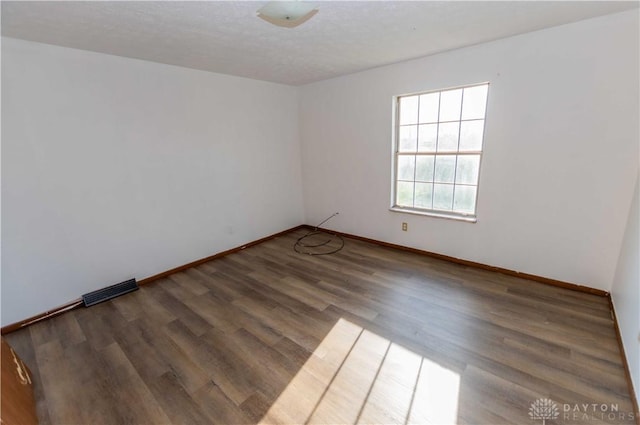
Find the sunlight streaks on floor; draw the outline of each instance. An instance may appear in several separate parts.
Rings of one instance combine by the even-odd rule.
[[[376,423],[385,424],[429,423],[438,424],[456,424],[458,403],[459,375],[401,346],[344,319],[340,319],[305,363],[261,420],[262,424],[318,423],[365,424]]]
[[[420,372],[410,413],[408,417],[407,423],[412,424],[452,424],[456,423],[458,408],[458,399],[460,384],[460,378],[458,374],[435,363],[423,357]]]
[[[396,344],[392,344],[369,396],[358,422],[363,424],[374,423],[384,423],[403,424],[411,407],[412,396],[418,376],[421,360],[420,356]]]

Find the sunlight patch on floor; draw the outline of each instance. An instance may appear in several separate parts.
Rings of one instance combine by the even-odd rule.
[[[346,423],[383,423],[406,424],[415,423],[456,424],[460,376],[455,373],[407,349],[344,319],[340,319],[305,363],[261,420],[261,424]]]

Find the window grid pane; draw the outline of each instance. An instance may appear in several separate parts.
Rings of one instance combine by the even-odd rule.
[[[488,83],[478,85],[399,97],[398,102],[398,119],[396,127],[396,186],[395,205],[420,210],[453,213],[464,215],[475,215],[485,120]]]

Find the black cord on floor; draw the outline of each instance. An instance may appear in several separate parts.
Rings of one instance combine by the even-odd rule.
[[[296,240],[294,245],[294,249],[297,253],[315,256],[316,255],[329,255],[339,252],[344,246],[344,239],[339,235],[322,230],[318,230],[319,226],[340,213],[337,212],[332,215],[314,227],[314,229]],[[339,246],[335,247],[332,242],[337,242]],[[318,238],[313,238],[317,236],[322,236]]]

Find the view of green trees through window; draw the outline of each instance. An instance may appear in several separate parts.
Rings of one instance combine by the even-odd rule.
[[[395,146],[395,207],[475,217],[480,164],[482,152],[486,105],[489,83],[466,87],[398,97]]]

